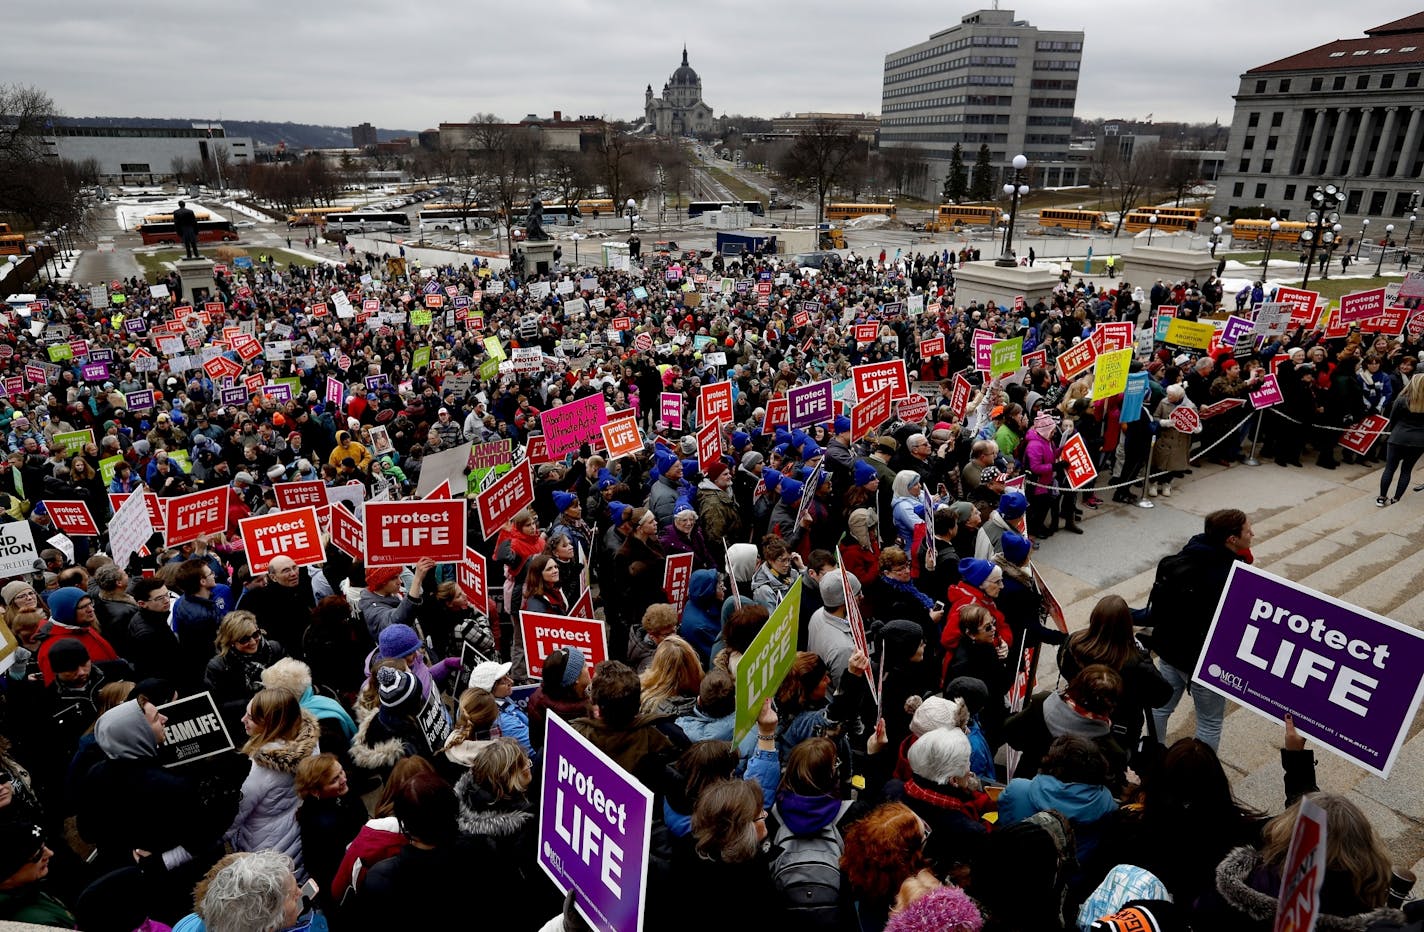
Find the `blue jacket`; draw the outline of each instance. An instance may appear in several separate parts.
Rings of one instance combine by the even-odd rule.
[[[705,665],[711,661],[712,648],[721,632],[722,627],[720,613],[721,605],[716,602],[717,570],[705,569],[692,572],[689,584],[688,600],[683,612],[679,633],[698,653]]]
[[[526,712],[518,707],[512,700],[507,697],[497,701],[499,706],[498,724],[502,735],[516,740],[532,760],[537,759],[537,752],[532,748],[529,737],[529,720]]]
[[[1054,809],[1062,813],[1076,826],[1096,821],[1116,809],[1117,805],[1110,791],[1104,786],[1080,783],[1065,783],[1050,775],[1039,773],[1031,779],[1018,778],[1011,780],[1001,794],[998,802],[999,824],[1005,826],[1021,821],[1038,812]]]

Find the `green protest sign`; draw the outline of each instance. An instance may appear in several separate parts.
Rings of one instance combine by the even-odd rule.
[[[483,380],[493,379],[498,375],[500,360],[494,359],[490,359],[481,364],[479,370],[479,377]]]
[[[415,310],[411,312],[410,319],[411,326],[427,326],[432,324],[433,319],[431,310]]]
[[[414,349],[412,356],[412,369],[417,371],[428,366],[430,362],[431,349],[428,345]]]
[[[74,455],[82,452],[85,445],[93,441],[93,429],[83,429],[75,431],[56,433],[54,439],[55,444],[61,446],[66,456]]]
[[[101,459],[99,465],[100,469],[101,479],[106,486],[113,481],[116,467],[125,460],[122,455],[117,455]]]
[[[1022,365],[1022,352],[1023,340],[1022,336],[1011,339],[1000,341],[991,344],[991,376],[1009,375],[1017,371]]]
[[[798,578],[746,651],[738,666],[736,680],[736,697],[735,740],[739,743],[755,726],[763,701],[774,694],[783,681],[795,658],[802,581]]]
[[[68,360],[73,358],[73,352],[71,346],[66,342],[61,342],[49,346],[47,351],[50,361],[57,362]]]

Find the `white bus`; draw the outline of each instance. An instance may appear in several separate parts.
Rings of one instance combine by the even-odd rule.
[[[432,204],[419,211],[418,216],[419,227],[423,231],[438,230],[463,231],[467,223],[470,230],[488,229],[493,223],[494,211],[476,206],[465,208],[452,204]]]
[[[410,232],[410,220],[406,214],[399,212],[354,212],[330,214],[327,218],[327,230],[334,232],[355,233],[378,232]]]

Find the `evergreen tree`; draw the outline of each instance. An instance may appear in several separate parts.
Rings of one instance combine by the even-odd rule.
[[[973,177],[970,193],[972,199],[978,201],[988,201],[994,197],[993,170],[990,151],[987,144],[983,144],[978,151],[976,160],[973,170]]]
[[[963,151],[961,145],[956,143],[952,149],[949,169],[944,184],[943,195],[944,201],[957,204],[962,202],[968,193],[969,188],[967,171],[963,159]]]

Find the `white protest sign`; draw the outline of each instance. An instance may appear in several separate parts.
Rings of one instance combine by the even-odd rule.
[[[25,575],[33,571],[37,553],[29,523],[21,521],[0,524],[0,577]]]

